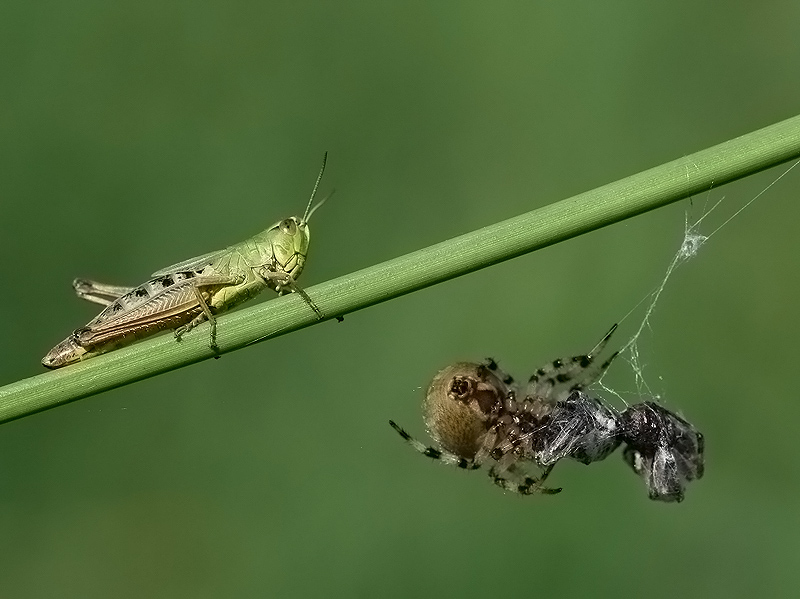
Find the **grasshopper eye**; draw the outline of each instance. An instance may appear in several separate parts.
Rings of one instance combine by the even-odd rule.
[[[280,223],[280,231],[288,235],[296,235],[297,226],[294,220],[290,219],[286,219]]]

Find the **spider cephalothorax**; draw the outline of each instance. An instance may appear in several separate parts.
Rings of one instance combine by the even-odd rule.
[[[586,464],[604,459],[622,443],[626,444],[624,459],[646,482],[651,498],[664,501],[681,501],[685,482],[702,477],[703,470],[703,439],[701,434],[685,420],[653,402],[637,404],[620,413],[611,406],[583,391],[585,387],[598,379],[617,354],[596,365],[595,358],[602,350],[616,327],[612,329],[590,354],[554,361],[536,371],[522,390],[491,358],[481,364],[460,362],[447,367],[436,375],[428,388],[423,405],[424,420],[429,433],[440,448],[427,447],[390,420],[392,427],[418,451],[432,458],[467,469],[476,469],[489,463],[489,475],[499,487],[522,494],[557,493],[562,489],[545,488],[542,483],[560,459],[571,458]]]

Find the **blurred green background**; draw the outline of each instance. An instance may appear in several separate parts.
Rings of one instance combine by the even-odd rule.
[[[795,456],[800,410],[796,380],[800,246],[800,166],[712,238],[696,257],[675,272],[640,342],[646,381],[668,407],[681,411],[707,435],[707,473],[680,505],[656,504],[617,455],[591,467],[564,462],[550,480],[565,489],[560,496],[522,498],[502,493],[484,475],[445,468],[412,452],[386,424],[391,417],[422,439],[421,390],[437,370],[453,361],[494,356],[521,379],[552,358],[586,351],[658,283],[682,239],[686,209],[699,218],[704,202],[726,198],[701,229],[709,233],[786,169],[781,167],[695,198],[477,273],[232,354],[4,425],[0,431],[0,597],[406,597],[410,596],[701,597],[794,596],[800,579],[799,476]],[[7,2],[0,5],[0,190],[2,385],[41,372],[40,357],[98,311],[74,297],[69,282],[78,275],[119,284],[138,284],[159,267],[236,242],[304,208],[325,150],[331,154],[322,190],[338,192],[314,217],[311,256],[300,283],[311,285],[553,202],[795,115],[800,110],[800,5],[796,2],[402,2]],[[605,381],[631,401],[639,400],[631,369],[619,360]],[[618,346],[633,333],[644,315],[641,305],[616,333]]]

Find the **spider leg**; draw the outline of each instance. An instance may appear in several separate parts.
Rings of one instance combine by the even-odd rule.
[[[534,460],[537,464],[541,465],[538,459],[536,448],[537,443],[542,434],[547,432],[547,425],[543,423],[537,424],[527,423],[523,430],[518,430],[518,434],[512,437],[506,436],[496,440],[492,445],[493,449],[489,452],[489,456],[500,463],[501,467],[504,459],[507,463],[521,459],[526,460]]]
[[[512,464],[504,471],[513,475],[516,480],[509,477],[504,477],[499,469],[495,467],[489,468],[489,475],[497,486],[505,490],[517,493],[522,495],[541,494],[556,494],[561,492],[563,488],[551,488],[542,486],[553,467],[552,465],[545,468],[541,476],[537,478],[531,477],[521,472]]]
[[[443,462],[444,464],[456,466],[463,469],[472,470],[480,468],[480,464],[473,460],[469,460],[455,454],[426,445],[414,438],[408,433],[393,421],[389,419],[389,423],[396,432],[413,448],[420,453],[430,458]]]
[[[502,380],[505,385],[509,386],[513,385],[514,381],[513,377],[500,368],[497,362],[493,358],[489,357],[484,360],[483,365],[491,371]]]
[[[611,336],[617,327],[616,323],[590,353],[571,357],[558,359],[540,368],[530,377],[526,391],[526,398],[535,398],[550,397],[556,387],[569,385],[567,389],[567,393],[577,390],[581,390],[599,379],[620,352],[615,352],[604,362],[599,365],[595,363],[596,357],[602,352]],[[557,401],[558,397],[552,398]]]

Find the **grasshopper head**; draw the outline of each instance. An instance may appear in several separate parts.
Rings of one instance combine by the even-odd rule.
[[[307,222],[297,217],[290,217],[275,224],[269,231],[272,256],[283,271],[295,278],[299,275],[303,268],[307,256],[310,237],[310,232]]]
[[[302,219],[294,216],[276,223],[268,232],[272,256],[282,270],[296,279],[302,270],[307,256],[310,239],[309,221],[314,212],[327,201],[331,194],[327,196],[316,205],[312,207],[313,201],[326,166],[327,152],[323,159],[323,163]]]

